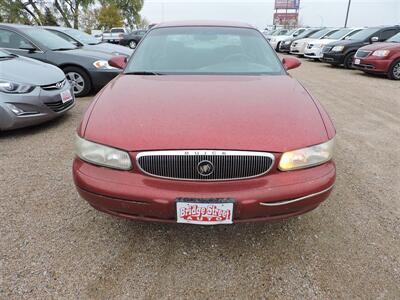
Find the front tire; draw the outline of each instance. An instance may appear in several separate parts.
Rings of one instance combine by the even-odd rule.
[[[350,52],[352,53],[347,54],[344,60],[344,67],[347,69],[353,69],[353,61],[355,54],[355,52]]]
[[[281,42],[278,42],[277,46],[276,47],[276,52],[280,52],[280,46]]]
[[[89,76],[86,72],[86,71],[81,68],[73,66],[71,66],[63,69],[63,70],[66,75],[67,80],[68,80],[73,88],[74,95],[77,97],[83,97],[87,95],[91,91],[92,87],[91,81]]]
[[[393,63],[389,69],[388,75],[387,75],[389,79],[394,80],[400,80],[400,58]]]

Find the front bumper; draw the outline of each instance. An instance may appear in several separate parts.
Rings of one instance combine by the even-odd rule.
[[[344,62],[345,55],[342,53],[337,53],[329,52],[327,53],[323,53],[323,55],[321,59],[324,62],[336,65],[342,65]]]
[[[323,55],[322,50],[322,48],[318,47],[313,47],[311,48],[306,48],[304,51],[304,57],[308,58],[317,59],[321,59]]]
[[[64,114],[74,106],[75,102],[73,91],[68,83],[64,88],[57,90],[44,90],[37,86],[31,93],[25,94],[12,94],[0,93],[0,131],[11,130],[36,125],[52,120]],[[27,112],[22,115],[17,115],[11,111],[7,103],[13,104]],[[69,89],[73,99],[65,103],[62,103],[61,98],[61,93]]]
[[[387,74],[391,65],[393,61],[391,60],[384,59],[371,57],[366,58],[366,59],[355,57],[353,65],[354,68],[359,70],[376,73]],[[361,61],[359,63],[355,63],[357,59]]]
[[[335,182],[335,164],[330,162],[318,167],[290,172],[272,172],[267,175],[252,179],[226,182],[187,182],[154,178],[142,174],[138,171],[124,172],[94,166],[76,158],[73,165],[73,176],[79,194],[98,210],[111,214],[129,219],[172,223],[176,223],[176,198],[231,198],[235,199],[234,210],[234,223],[262,221],[267,221],[286,218],[302,214],[315,208],[328,197]]]
[[[91,69],[93,70],[89,70],[90,78],[91,76],[92,86],[95,91],[101,90],[99,89],[103,88],[106,85],[113,79],[117,76],[122,72],[122,70],[116,69],[101,70],[97,69]]]
[[[283,41],[280,45],[279,50],[282,52],[290,52],[291,45],[292,43],[287,44],[284,42]]]

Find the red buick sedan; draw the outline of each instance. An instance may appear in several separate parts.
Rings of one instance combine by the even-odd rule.
[[[262,34],[254,28],[244,24],[209,22],[162,23],[150,30],[127,63],[123,57],[117,57],[108,62],[111,66],[125,69],[123,73],[110,82],[96,97],[86,113],[77,132],[76,143],[76,157],[73,164],[74,181],[80,195],[98,210],[121,217],[138,220],[208,225],[275,220],[299,215],[314,209],[329,196],[335,181],[335,165],[332,160],[335,134],[334,126],[319,102],[310,96],[303,86],[288,74],[286,70],[299,66],[300,62],[294,58],[284,58],[281,62]]]

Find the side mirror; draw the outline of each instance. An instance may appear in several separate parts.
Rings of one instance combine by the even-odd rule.
[[[292,57],[286,57],[282,59],[282,62],[286,70],[289,70],[294,69],[300,66],[301,65],[301,61],[299,59]]]
[[[116,57],[112,57],[108,62],[111,67],[114,67],[120,69],[124,69],[127,63],[127,57],[125,56],[114,56]]]
[[[376,37],[371,37],[370,42],[371,40],[371,43],[379,42],[379,37],[378,37],[374,36]]]

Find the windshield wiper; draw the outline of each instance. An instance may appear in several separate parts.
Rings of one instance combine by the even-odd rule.
[[[14,58],[19,56],[15,54],[8,54],[10,55],[0,56],[0,59],[9,59]]]
[[[154,75],[152,76],[157,75],[164,75],[166,74],[150,71],[136,71],[132,72],[128,72],[123,74],[130,75]]]
[[[55,48],[57,49],[52,49],[52,51],[64,51],[78,49],[76,48]]]

